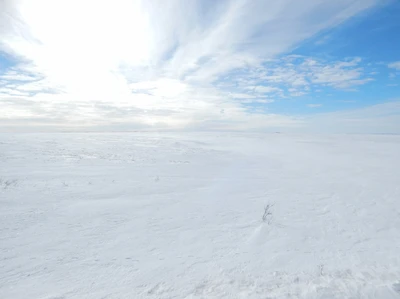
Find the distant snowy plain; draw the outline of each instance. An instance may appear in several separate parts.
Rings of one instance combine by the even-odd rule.
[[[276,134],[195,133],[61,133],[57,134],[0,134],[0,299],[148,298],[353,298],[400,299],[400,136],[368,136],[344,135],[320,136]],[[274,205],[266,222],[261,221],[266,204]]]

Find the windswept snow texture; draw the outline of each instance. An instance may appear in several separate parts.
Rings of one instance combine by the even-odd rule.
[[[281,134],[243,134],[223,133],[171,134],[143,133],[65,134],[0,134],[0,298],[8,299],[139,298],[358,298],[400,298],[400,136],[305,136]],[[266,222],[261,221],[266,204],[274,205]]]

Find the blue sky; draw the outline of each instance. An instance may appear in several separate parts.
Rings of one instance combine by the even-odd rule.
[[[218,130],[365,133],[400,133],[400,38],[399,1],[357,0],[342,0],[334,1],[311,0],[304,3],[294,0],[229,0],[215,1],[193,0],[150,1],[130,0],[101,1],[55,0],[5,0],[0,3],[0,123],[2,131],[125,130]]]

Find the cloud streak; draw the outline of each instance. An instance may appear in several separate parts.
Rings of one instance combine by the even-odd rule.
[[[397,61],[395,62],[390,63],[389,62],[388,67],[393,69],[400,70],[400,61]]]

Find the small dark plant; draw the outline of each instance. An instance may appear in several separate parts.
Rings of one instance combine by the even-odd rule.
[[[264,208],[264,213],[262,217],[263,222],[270,224],[271,224],[272,218],[272,212],[271,210],[274,205],[275,204],[267,204]]]

